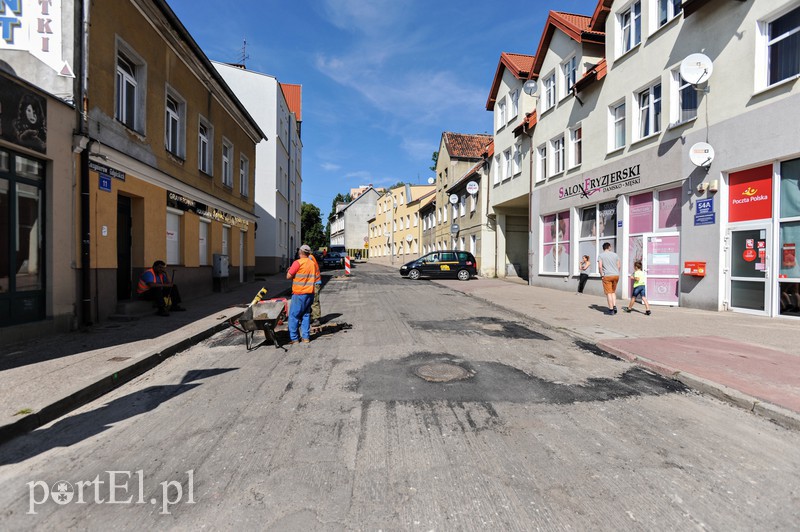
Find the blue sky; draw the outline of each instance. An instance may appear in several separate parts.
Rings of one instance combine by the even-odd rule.
[[[501,51],[534,55],[550,9],[591,16],[597,0],[536,0],[532,2],[445,0],[435,2],[419,0],[296,0],[288,2],[253,1],[166,0],[210,59],[225,62],[240,62],[243,40],[247,40],[246,68],[276,76],[280,82],[303,85],[303,173],[302,200],[321,208],[324,223],[335,195],[364,184],[387,187],[399,181],[424,184],[431,175],[431,154],[437,150],[442,132],[491,133],[492,116],[485,106]]]

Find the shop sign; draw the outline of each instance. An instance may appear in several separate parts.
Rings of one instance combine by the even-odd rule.
[[[599,177],[587,177],[582,182],[567,186],[563,186],[559,188],[559,199],[561,200],[570,198],[579,195],[587,198],[591,195],[597,192],[609,192],[632,186],[640,183],[640,165],[637,164]]]
[[[249,227],[249,221],[245,219],[206,205],[186,197],[180,194],[168,191],[167,196],[167,206],[173,208],[188,212],[192,212],[201,217],[245,229]]]
[[[5,78],[0,77],[0,138],[14,144],[35,150],[42,153],[46,153],[47,137],[47,99]],[[0,19],[0,23],[4,29],[7,25]],[[1,8],[4,0],[0,0]]]
[[[729,180],[729,222],[736,222],[771,218],[772,214],[772,164],[740,172],[731,173]]]
[[[743,252],[743,259],[748,262],[751,262],[755,260],[757,256],[757,254],[756,250],[752,249],[745,249]]]
[[[123,181],[126,179],[126,174],[123,172],[107,166],[103,164],[97,163],[93,161],[89,161],[89,169],[96,172],[102,176],[113,178]]]

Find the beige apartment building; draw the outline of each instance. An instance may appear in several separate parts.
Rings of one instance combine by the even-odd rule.
[[[422,227],[419,210],[422,197],[434,192],[436,186],[430,185],[410,185],[406,184],[390,190],[378,199],[375,218],[369,221],[369,250],[370,260],[388,264],[402,264],[419,256],[421,252]]]

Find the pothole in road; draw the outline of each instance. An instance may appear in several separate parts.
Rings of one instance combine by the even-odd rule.
[[[408,323],[414,328],[433,332],[450,332],[459,334],[472,333],[493,337],[499,337],[507,339],[552,340],[548,336],[533,330],[521,323],[493,317],[482,317],[457,320],[423,321],[413,321]]]

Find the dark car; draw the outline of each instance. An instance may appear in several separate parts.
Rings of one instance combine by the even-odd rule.
[[[451,250],[444,250],[430,253],[403,265],[400,269],[400,274],[404,277],[415,280],[423,276],[427,276],[435,278],[453,277],[466,281],[477,274],[477,265],[473,254],[465,251]]]
[[[344,253],[334,251],[329,252],[323,257],[321,265],[322,267],[333,268],[340,268],[344,266]]]

